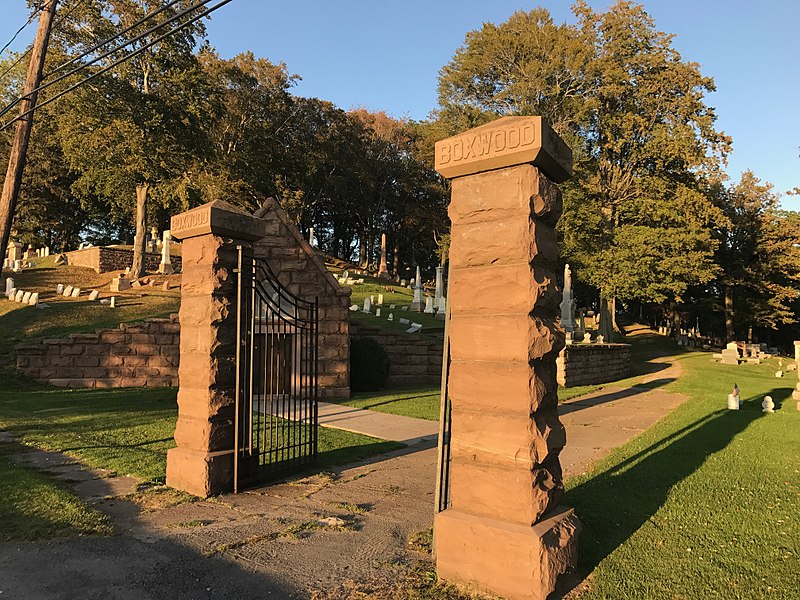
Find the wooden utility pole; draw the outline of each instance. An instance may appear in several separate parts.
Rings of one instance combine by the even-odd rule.
[[[0,200],[0,247],[4,256],[9,240],[10,232],[23,174],[34,114],[31,112],[17,120],[15,132],[11,147],[8,167]],[[36,107],[38,94],[35,90],[40,84],[54,16],[56,11],[57,0],[49,0],[41,11],[38,27],[31,54],[26,81],[19,111],[20,116]]]

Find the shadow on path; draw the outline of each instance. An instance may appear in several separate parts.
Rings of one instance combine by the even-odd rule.
[[[591,572],[600,562],[628,539],[662,507],[671,489],[698,469],[711,455],[724,449],[736,435],[745,430],[753,420],[761,417],[762,393],[747,400],[740,411],[717,410],[671,434],[571,489],[567,492],[565,504],[575,508],[585,527],[581,542],[580,567],[586,573]],[[776,401],[785,398],[787,389],[774,389],[771,394]]]

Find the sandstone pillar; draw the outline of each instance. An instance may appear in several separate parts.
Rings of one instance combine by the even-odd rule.
[[[449,383],[452,412],[450,483],[451,506],[435,517],[435,545],[438,576],[445,580],[511,599],[545,599],[554,588],[557,577],[575,565],[580,524],[573,511],[558,505],[564,489],[559,454],[565,443],[565,433],[557,412],[556,359],[564,344],[564,332],[555,324],[561,294],[557,286],[557,248],[555,226],[561,211],[561,195],[556,185],[571,175],[571,151],[540,117],[506,117],[436,144],[436,168],[444,177],[453,178],[449,214],[452,222],[450,255],[449,330],[451,364]]]
[[[179,411],[175,434],[176,448],[167,451],[167,485],[203,497],[230,491],[233,487],[234,423],[236,366],[237,294],[235,271],[238,261],[237,246],[262,238],[265,223],[224,202],[216,201],[173,217],[171,221],[171,236],[182,241],[182,294],[179,315],[181,330],[178,405]]]

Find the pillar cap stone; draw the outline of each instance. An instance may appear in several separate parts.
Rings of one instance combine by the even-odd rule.
[[[455,136],[436,142],[435,147],[435,169],[443,176],[449,179],[495,169],[529,163],[539,168],[549,179],[559,184],[572,176],[572,151],[541,116],[510,116],[498,119]]]
[[[171,219],[171,235],[173,239],[182,240],[194,237],[211,234],[240,240],[249,241],[261,239],[265,234],[265,222],[222,200],[216,200],[174,216]]]

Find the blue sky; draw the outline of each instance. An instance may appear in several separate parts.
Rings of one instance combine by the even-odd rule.
[[[360,106],[422,120],[437,104],[437,73],[463,42],[466,32],[488,21],[500,23],[518,9],[530,9],[540,4],[549,9],[557,21],[572,21],[568,0],[543,0],[539,2],[500,0],[295,0],[289,1],[235,0],[215,14],[208,26],[210,41],[225,58],[248,49],[275,62],[285,62],[290,71],[303,77],[293,92],[330,100],[344,108]],[[740,0],[644,0],[645,9],[652,15],[658,28],[676,35],[674,43],[685,59],[699,63],[703,74],[714,78],[718,89],[707,100],[718,111],[718,127],[733,137],[734,147],[727,170],[734,180],[748,167],[782,192],[800,185],[800,118],[796,107],[800,96],[800,53],[797,26],[800,21],[800,0],[767,0],[757,3]],[[0,44],[4,44],[26,19],[26,0],[0,0],[3,6],[0,21]],[[783,206],[800,211],[800,198],[786,198]],[[588,0],[593,9],[602,10],[610,4],[607,0]],[[32,37],[32,26],[13,47],[18,50]]]

